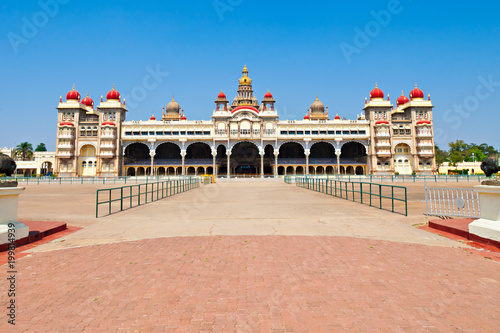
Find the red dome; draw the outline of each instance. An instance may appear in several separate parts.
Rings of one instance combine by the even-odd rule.
[[[385,120],[380,120],[376,122],[375,125],[384,124],[389,124],[389,121]]]
[[[221,99],[226,99],[226,95],[224,94],[222,90],[221,91],[218,95],[218,98]]]
[[[338,114],[333,118],[336,120],[340,120],[341,119],[339,115]]]
[[[431,124],[431,122],[427,120],[421,120],[416,123],[417,125],[426,124]]]
[[[415,82],[415,87],[410,93],[410,99],[419,98],[424,98],[424,94],[422,90],[418,88],[416,83]]]
[[[273,96],[269,91],[269,89],[264,96],[264,98],[273,98]]]
[[[92,99],[90,98],[88,92],[87,95],[81,102],[83,104],[90,107],[93,107],[94,103]]]
[[[397,102],[398,107],[399,105],[403,105],[409,102],[409,100],[404,94],[402,90],[402,93],[400,97],[398,97]]]
[[[115,90],[115,86],[113,83],[113,89],[108,92],[106,96],[107,100],[120,100],[120,94],[119,92]]]
[[[153,114],[149,120],[154,121],[156,120],[156,118]]]
[[[183,115],[182,114],[181,120],[187,120],[187,117]]]
[[[309,120],[310,119],[309,115],[306,114],[304,117],[304,120]]]
[[[80,101],[81,96],[80,96],[79,92],[75,90],[75,85],[73,85],[73,89],[67,93],[66,98],[68,100],[76,100]]]
[[[374,89],[370,92],[370,100],[374,98],[384,98],[384,94],[382,90],[377,87],[377,84],[376,84]]]

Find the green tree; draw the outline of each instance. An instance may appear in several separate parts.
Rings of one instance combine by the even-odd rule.
[[[435,149],[436,163],[438,167],[442,165],[448,158],[448,153],[445,151],[440,149],[436,143],[435,145]]]
[[[467,154],[466,161],[468,162],[481,161],[481,162],[485,160],[487,156],[484,153],[479,147],[476,146],[467,150]],[[474,154],[474,156],[471,155]]]
[[[16,157],[21,159],[22,160],[29,160],[33,155],[33,148],[31,143],[27,142],[23,142],[14,148],[14,153]]]
[[[35,150],[36,151],[38,152],[43,151],[47,151],[46,147],[44,143],[39,143]]]

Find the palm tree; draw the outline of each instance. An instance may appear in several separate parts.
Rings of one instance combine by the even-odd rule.
[[[27,142],[22,142],[17,146],[15,147],[14,152],[15,156],[19,158],[24,161],[31,158],[33,154],[33,148],[31,143]]]

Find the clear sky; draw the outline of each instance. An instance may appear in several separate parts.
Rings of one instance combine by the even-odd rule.
[[[0,147],[12,147],[27,140],[35,146],[40,142],[45,142],[49,150],[55,150],[57,103],[75,84],[82,97],[89,93],[96,103],[115,85],[122,96],[127,96],[128,120],[146,120],[153,114],[160,116],[162,107],[175,97],[190,120],[210,119],[217,94],[223,89],[230,100],[235,96],[243,65],[247,64],[259,102],[268,88],[274,94],[281,119],[301,119],[317,95],[329,108],[330,114],[354,119],[362,110],[364,103],[375,83],[395,102],[403,88],[406,96],[417,82],[425,95],[430,94],[433,101],[436,142],[443,148],[456,139],[477,143],[487,143],[499,148],[500,62],[500,26],[498,1],[482,1],[474,4],[469,1],[287,1],[234,0],[176,1],[88,1],[54,0],[29,1],[7,0],[1,2],[0,67]]]

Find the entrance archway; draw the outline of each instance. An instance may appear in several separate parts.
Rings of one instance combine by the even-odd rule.
[[[395,146],[394,153],[394,167],[395,171],[402,175],[410,175],[412,172],[412,159],[410,147],[407,144],[401,143]]]
[[[84,177],[92,177],[96,176],[96,169],[97,165],[96,150],[94,146],[90,145],[83,145],[80,151],[80,157],[81,163],[80,165],[81,169],[80,175]]]
[[[259,173],[260,165],[260,157],[257,146],[253,143],[249,142],[238,142],[232,149],[230,160],[231,174],[255,174]]]

